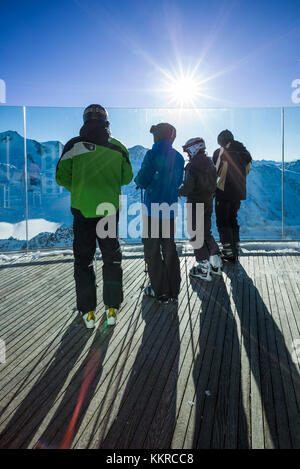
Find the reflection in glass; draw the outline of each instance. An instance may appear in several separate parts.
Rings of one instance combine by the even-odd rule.
[[[22,107],[13,107],[1,106],[0,109],[0,251],[26,249],[25,197],[25,170],[24,147],[24,130],[23,111]]]
[[[146,151],[152,147],[152,136],[149,132],[151,125],[160,122],[169,122],[176,127],[178,133],[173,146],[182,154],[182,146],[189,138],[199,136],[205,139],[208,153],[211,157],[217,146],[217,136],[221,130],[230,129],[236,139],[245,145],[253,157],[252,169],[247,180],[247,200],[242,202],[239,217],[241,239],[282,239],[282,199],[281,108],[269,109],[108,109],[113,136],[123,142],[129,150],[135,177],[139,169]],[[78,135],[82,124],[82,108],[57,108],[27,107],[26,111],[28,212],[28,249],[72,246],[72,216],[70,210],[70,193],[57,185],[55,179],[56,166],[64,146],[69,139]],[[24,128],[22,107],[12,108],[3,105],[0,109],[0,250],[24,249],[26,245],[25,224]],[[299,212],[297,203],[300,193],[299,140],[300,108],[290,108],[285,111],[285,200],[284,204],[285,224],[285,237],[292,239],[299,238]],[[122,194],[127,196],[127,206],[140,202],[141,196],[133,181],[122,189]],[[121,213],[120,225],[130,223],[137,214]],[[138,242],[142,240],[126,237],[123,242]],[[213,217],[214,235],[219,238]],[[186,199],[180,199],[180,204],[184,205]],[[179,229],[178,233],[184,233],[184,229]]]
[[[300,212],[299,208],[300,192],[300,107],[292,107],[284,109],[284,117],[285,137],[284,141],[285,151],[284,176],[284,234],[287,239],[300,239]]]

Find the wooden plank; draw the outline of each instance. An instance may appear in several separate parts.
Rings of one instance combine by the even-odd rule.
[[[45,272],[41,266],[35,266],[35,270],[39,272],[39,273],[33,281],[32,277],[28,277],[26,272],[18,271],[18,277],[21,283],[20,288],[16,291],[11,290],[5,299],[3,297],[0,307],[0,313],[1,327],[6,326],[7,320],[5,323],[5,313],[15,308],[18,314],[18,305],[22,306],[26,302],[27,298],[33,300],[36,294],[40,296],[43,294],[43,290],[37,287],[38,285],[43,284],[47,285],[47,281],[52,288],[57,287],[57,280],[55,277],[55,269],[53,266]],[[65,269],[65,265],[58,263],[56,268],[58,272],[59,277]]]
[[[242,284],[239,272],[240,265],[238,265],[234,268],[230,268],[231,283],[228,277],[225,286],[228,297],[227,302],[228,306],[227,313],[227,321],[225,333],[225,338],[221,361],[219,376],[218,391],[217,395],[211,444],[211,448],[222,448],[230,446],[230,439],[234,440],[235,444],[231,443],[235,448],[237,445],[238,421],[238,412],[232,412],[232,405],[230,406],[230,401],[234,402],[234,407],[238,410],[237,402],[239,402],[240,383],[235,379],[234,381],[233,371],[235,371],[235,378],[237,378],[236,367],[237,362],[240,370],[240,343],[241,337],[238,327],[239,318],[237,316],[237,305],[239,305],[238,298],[233,296],[232,292],[239,292]]]
[[[227,415],[227,419],[224,438],[224,448],[229,449],[236,449],[238,446],[239,420],[239,415],[242,414],[245,421],[245,417],[244,408],[240,409],[241,377],[241,343],[242,329],[240,317],[240,312],[242,308],[242,280],[240,275],[237,275],[234,280],[237,284],[235,290],[237,293],[233,302],[232,291],[228,292],[230,296],[232,315],[232,319],[235,323],[232,341],[232,356],[230,372],[230,380],[228,394]],[[247,258],[243,257],[240,261],[244,267]],[[246,428],[246,422],[242,424],[242,428]]]
[[[262,391],[260,367],[260,361],[259,346],[260,340],[258,321],[259,323],[257,301],[257,290],[255,284],[255,267],[253,257],[249,257],[248,270],[246,273],[250,287],[250,353],[249,355],[251,371],[251,381],[250,385],[251,393],[250,399],[251,403],[251,449],[264,449],[264,429],[263,420],[262,397]]]
[[[14,342],[14,346],[21,344],[21,345],[26,343],[26,355],[31,355],[30,343],[35,349],[39,341],[39,337],[43,337],[45,328],[47,330],[51,329],[52,325],[53,325],[56,331],[65,320],[65,311],[57,316],[49,314],[53,308],[53,302],[56,301],[56,304],[58,306],[63,310],[65,306],[65,301],[68,297],[72,303],[72,297],[75,301],[75,292],[74,292],[72,276],[69,276],[70,283],[67,283],[68,281],[67,275],[64,279],[65,283],[65,289],[61,291],[58,298],[57,293],[57,286],[54,293],[54,299],[48,292],[44,297],[45,303],[36,304],[33,310],[29,309],[23,311],[24,319],[26,326],[25,328],[20,320],[18,323],[18,327],[22,327],[20,334],[19,328],[15,333],[17,338]],[[18,355],[14,349],[10,349],[10,354],[14,360],[14,364],[17,365],[18,363],[17,359]],[[32,336],[32,326],[36,324],[37,321],[39,323],[39,327],[34,335]],[[22,366],[24,366],[24,357],[22,348],[19,345],[20,350]],[[63,300],[63,304],[57,302],[60,296]],[[43,315],[40,322],[41,312],[43,310]],[[99,278],[100,283],[99,288],[103,281]],[[28,316],[30,313],[30,320],[28,320]],[[65,273],[61,274],[64,278]],[[28,337],[31,333],[31,338]],[[64,292],[68,293],[66,296]]]
[[[211,364],[209,379],[207,386],[207,392],[204,398],[203,416],[201,423],[197,446],[199,448],[222,448],[224,444],[224,435],[226,431],[227,423],[227,410],[229,383],[228,378],[229,378],[232,352],[233,328],[234,324],[231,311],[230,297],[229,293],[231,287],[228,275],[226,281],[218,286],[222,292],[222,299],[220,300],[220,314],[218,322],[218,328],[214,346],[213,362]],[[226,274],[232,275],[235,269],[234,265],[226,268]]]
[[[264,309],[266,324],[267,335],[269,356],[270,356],[270,366],[274,393],[275,409],[275,413],[278,436],[278,448],[291,448],[291,439],[288,420],[286,404],[280,371],[278,366],[279,360],[275,334],[276,325],[273,316],[277,310],[276,297],[276,293],[271,290],[266,274],[262,274],[262,282],[263,294],[262,299],[264,303]],[[266,419],[270,420],[274,417],[268,414]],[[261,260],[265,270],[264,258],[262,256]]]
[[[258,256],[256,260],[256,270],[254,278],[254,282],[256,289],[256,303],[258,323],[259,347],[259,359],[261,383],[261,395],[263,416],[264,438],[264,445],[266,449],[278,448],[278,437],[275,410],[274,393],[271,373],[270,352],[269,354],[267,333],[266,329],[267,325],[265,317],[268,312],[266,312],[266,306],[263,301],[261,295],[263,294],[262,281],[262,275],[263,267],[261,264],[261,256]]]
[[[47,283],[43,284],[38,283],[36,286],[34,296],[31,292],[27,299],[24,295],[23,303],[21,299],[19,304],[12,303],[10,310],[5,311],[5,316],[6,320],[3,329],[3,335],[6,341],[10,339],[16,347],[21,337],[20,332],[23,336],[27,329],[32,330],[32,322],[38,320],[38,324],[45,319],[44,309],[49,302],[54,302],[60,299],[71,290],[73,290],[73,280],[64,274],[66,272],[61,272],[57,280],[64,279],[64,288],[59,288],[56,284],[53,288],[47,287]],[[13,315],[15,321],[7,321],[7,317],[11,317]]]
[[[179,340],[178,333],[178,320],[175,315],[170,316],[168,313],[169,308],[159,307],[155,315],[165,315],[163,326],[160,326],[160,318],[158,325],[159,327],[158,334],[154,335],[153,332],[148,332],[149,327],[156,318],[152,317],[149,324],[145,329],[143,336],[143,342],[136,356],[136,360],[133,365],[134,373],[129,382],[124,393],[124,397],[117,416],[117,423],[112,426],[108,434],[101,444],[101,448],[120,447],[125,448],[129,447],[131,440],[135,434],[135,430],[142,415],[144,420],[144,414],[146,407],[152,411],[152,406],[148,404],[154,391],[159,373],[164,363],[169,357],[169,352],[172,345],[172,341],[176,341],[175,348]]]
[[[105,424],[103,427],[103,420],[98,427],[98,434],[90,444],[94,447],[102,446],[103,441],[108,430],[111,424],[113,424],[116,418],[119,426],[120,418],[116,410],[124,405],[130,405],[130,403],[126,402],[126,396],[131,393],[130,390],[130,384],[127,379],[123,383],[114,402],[110,402],[110,404],[105,406],[105,410],[107,417],[105,417]],[[133,381],[131,386],[136,387],[136,380],[139,375],[139,369],[143,368],[143,363],[133,361],[130,365],[130,360],[126,360],[126,369],[128,364],[132,368],[132,372],[128,374],[128,378],[130,375],[130,381]],[[151,310],[149,312],[153,317],[153,325],[158,328],[158,336],[160,333],[160,324],[155,321],[155,315],[159,311]],[[148,356],[144,352],[142,347],[140,346],[138,353],[133,357],[133,360],[138,360],[139,355],[141,357],[146,356],[146,361]],[[83,430],[84,436],[91,431],[88,427],[86,430]],[[150,332],[151,339],[155,339],[155,332]],[[182,300],[181,293],[180,295],[180,303]],[[126,384],[126,391],[123,390]],[[145,334],[143,331],[143,341]],[[103,408],[101,413],[103,415]],[[99,416],[99,423],[101,418]],[[135,388],[133,392],[136,392]],[[182,288],[181,291],[182,294]]]
[[[23,280],[32,278],[37,294],[37,305],[54,314],[41,320],[39,331],[34,331],[34,321],[38,316],[38,309],[32,311],[31,304],[23,305],[23,317],[18,313],[18,328],[14,331],[8,323],[2,320],[8,338],[16,340],[11,349],[17,360],[16,365],[9,363],[5,373],[4,404],[10,404],[0,418],[0,429],[7,432],[0,437],[0,445],[11,447],[37,447],[39,442],[46,447],[57,447],[63,439],[76,407],[84,378],[89,384],[75,425],[73,438],[69,442],[73,448],[105,447],[109,437],[117,435],[111,446],[116,447],[174,448],[211,447],[217,448],[252,447],[298,447],[299,408],[298,393],[299,367],[292,363],[290,343],[299,334],[298,303],[299,256],[255,255],[241,257],[241,268],[227,266],[229,277],[224,274],[224,281],[194,287],[187,280],[187,267],[194,259],[181,258],[181,269],[184,274],[177,317],[161,316],[161,308],[150,301],[145,305],[139,288],[143,280],[143,259],[123,261],[126,296],[117,325],[112,332],[105,329],[102,321],[97,332],[90,334],[77,319],[70,317],[66,323],[61,313],[74,304],[74,292],[72,287],[73,264],[62,264],[55,270],[55,264],[27,266],[8,269],[7,278],[0,269],[0,280],[4,278],[7,297],[5,305],[12,310],[22,308],[22,294],[29,302],[31,293]],[[55,296],[55,290],[64,276],[68,281],[67,297]],[[8,279],[21,287],[10,291]],[[204,394],[208,389],[213,393],[209,397]]]
[[[201,307],[202,311],[199,325],[193,329],[193,342],[197,346],[192,348],[193,358],[188,378],[182,399],[182,403],[177,421],[178,422],[173,435],[172,447],[175,448],[187,446],[192,447],[196,429],[194,424],[194,420],[198,421],[197,417],[201,412],[201,400],[196,393],[197,389],[197,384],[201,369],[202,363],[204,361],[203,357],[211,325],[212,313],[216,298],[219,289],[217,282],[212,282],[212,286],[209,294],[205,297]],[[189,407],[185,404],[192,403]]]
[[[111,340],[108,348],[112,347],[113,353],[109,353],[109,348],[107,354],[109,356],[108,360],[104,360],[105,354],[101,349],[101,365],[99,373],[97,373],[97,380],[101,378],[102,372],[102,366],[103,368],[103,375],[105,376],[104,380],[110,381],[109,373],[105,372],[105,367],[108,362],[109,370],[113,369],[113,376],[114,376],[116,367],[118,362],[118,353],[122,352],[126,353],[130,350],[132,342],[131,335],[134,331],[129,334],[129,327],[127,331],[125,326],[129,323],[124,315],[118,322],[114,329],[119,331],[118,336],[121,336],[120,344],[111,345],[112,341]],[[57,443],[57,437],[60,435],[55,435],[55,431],[63,431],[65,427],[54,422],[49,422],[48,418],[49,427],[43,425],[43,426],[39,428],[39,433],[42,434],[41,438],[47,440],[48,444],[52,444],[51,439],[55,438],[54,445],[55,447]],[[63,405],[62,409],[59,401],[57,404],[59,415],[63,415],[68,422],[68,415],[72,416],[72,412],[74,411],[74,396],[70,393],[68,393],[68,398],[66,402],[64,398],[62,399]],[[72,392],[76,397],[76,393],[80,387],[82,376],[83,368],[82,366],[75,370],[72,379]],[[98,343],[95,339],[92,349],[98,349]],[[136,319],[129,324],[131,329],[135,327]],[[122,341],[122,339],[121,331],[126,331],[124,335],[126,342]],[[110,386],[109,392],[113,395],[113,387]],[[88,417],[88,410],[85,416]]]
[[[184,444],[184,448],[210,447],[202,430],[206,424],[211,424],[207,411],[208,407],[207,399],[211,399],[215,400],[216,392],[216,387],[212,388],[209,384],[211,372],[211,368],[215,366],[215,359],[218,353],[218,347],[217,349],[218,340],[223,334],[222,324],[223,325],[222,317],[226,316],[223,311],[227,312],[223,305],[224,296],[228,298],[224,289],[224,284],[222,280],[221,282],[215,282],[215,287],[212,294],[211,300],[205,313],[207,317],[201,330],[199,344],[200,350],[195,360],[195,364],[193,374],[193,386],[195,386],[195,393],[193,401],[197,404],[191,408],[189,415],[189,419]],[[206,397],[207,390],[211,392],[212,396]],[[212,428],[207,428],[209,434]],[[214,386],[212,381],[210,385]]]
[[[207,318],[206,312],[210,301],[211,301],[213,289],[218,284],[215,282],[206,283],[192,279],[191,283],[189,280],[190,287],[194,292],[190,297],[186,312],[189,316],[189,331],[190,338],[187,342],[186,351],[180,351],[180,358],[179,373],[177,391],[177,421],[172,440],[171,447],[174,449],[182,448],[184,444],[186,429],[189,419],[190,409],[194,406],[195,394],[194,375],[195,361],[199,352],[199,339],[204,323]]]
[[[72,337],[72,336],[71,335],[71,337]]]
[[[64,323],[65,321],[65,315],[61,315],[59,311],[58,314],[59,315],[51,317],[49,314],[46,324],[46,325],[49,331],[52,321],[55,327],[55,331],[57,331],[59,325]],[[25,342],[26,346],[26,354],[28,351],[28,356],[30,361],[33,358],[31,354],[32,350],[29,347],[29,341]],[[33,347],[35,347],[35,351],[36,351],[36,347],[38,343],[37,336],[36,334],[34,337],[33,335]],[[67,298],[63,296],[63,303],[59,306],[58,302],[57,305],[63,309],[65,306],[65,302]],[[22,367],[24,367],[25,361],[25,355],[23,354],[22,353],[21,358]],[[17,355],[15,353],[11,356],[15,365],[17,361],[17,359],[16,361]],[[50,306],[53,310],[53,297],[49,302],[49,308]],[[72,297],[74,296],[74,292],[73,289],[70,289],[69,296]],[[40,328],[39,327],[38,331],[40,334],[40,330],[44,324],[42,323]],[[44,336],[43,332],[42,334],[41,333],[42,337]],[[43,310],[43,311],[47,313],[47,311]],[[44,344],[45,346],[45,341]]]
[[[249,359],[250,353],[250,305],[249,301],[250,297],[249,290],[249,283],[244,275],[242,275],[242,284],[240,291],[233,292],[233,296],[237,295],[242,292],[241,310],[237,310],[241,324],[241,386],[240,390],[239,415],[238,448],[251,448],[251,409],[250,405],[251,375],[250,363]]]
[[[191,286],[189,279],[188,267],[186,264],[185,275],[185,280],[187,287],[184,302],[181,306],[183,310],[183,314],[180,319],[179,327],[180,345],[177,343],[177,351],[172,343],[172,366],[168,374],[166,367],[166,363],[163,364],[162,373],[168,375],[168,380],[164,383],[159,379],[155,386],[149,402],[150,406],[146,408],[146,413],[149,417],[149,423],[145,420],[144,415],[136,431],[138,436],[137,443],[144,448],[159,448],[170,447],[172,440],[176,421],[178,421],[177,412],[177,400],[181,399],[178,376],[181,372],[183,367],[187,368],[188,365],[186,361],[180,361],[180,356],[185,355],[187,346],[191,340],[191,335],[194,329],[194,325],[199,315],[199,311],[194,307],[197,297],[196,293]],[[136,437],[131,443],[132,449],[136,441]],[[151,402],[155,412],[150,412]],[[202,287],[206,289],[207,284]]]
[[[278,308],[277,310],[276,321],[277,326],[275,331],[278,353],[280,358],[279,363],[287,407],[292,445],[293,448],[300,448],[300,434],[299,430],[300,426],[300,417],[299,408],[297,404],[297,400],[300,401],[300,380],[298,368],[294,364],[286,344],[291,344],[293,338],[289,327],[288,316],[289,311],[285,311],[288,307],[288,301],[283,301],[283,285],[280,285],[278,281],[278,276],[270,275],[270,284],[272,281],[274,294],[276,291],[276,300]],[[273,258],[273,266],[278,256]]]

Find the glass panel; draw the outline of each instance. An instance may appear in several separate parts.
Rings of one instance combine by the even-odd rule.
[[[286,239],[300,239],[300,212],[299,208],[300,192],[300,111],[300,107],[294,107],[290,108],[285,108],[285,154],[284,177],[284,233]]]
[[[56,166],[65,144],[70,138],[77,135],[82,122],[82,110],[78,108],[60,108],[26,107],[27,121],[27,155],[28,177],[28,213],[29,249],[42,248],[63,247],[72,246],[72,215],[70,209],[70,193],[62,187],[57,185],[55,178]]]
[[[143,156],[148,148],[152,147],[152,136],[149,132],[151,125],[160,122],[169,122],[177,128],[177,136],[173,146],[182,154],[182,146],[190,137],[201,136],[205,138],[208,155],[212,156],[215,149],[218,148],[217,137],[220,131],[227,128],[231,130],[237,140],[242,142],[250,152],[253,158],[252,168],[247,180],[247,200],[243,201],[239,212],[240,234],[242,239],[281,239],[282,231],[281,161],[281,108],[270,108],[266,109],[186,109],[182,110],[170,109],[116,109],[110,110],[110,119],[114,135],[121,139],[130,150],[135,176],[140,167]],[[137,201],[140,196],[134,188],[134,182],[123,191],[129,195],[129,201]],[[218,238],[214,215],[213,217],[213,233]],[[185,200],[179,200],[183,206]]]
[[[217,134],[226,127],[232,131],[236,139],[244,143],[252,155],[254,160],[248,180],[248,195],[239,212],[242,239],[281,239],[281,109],[192,109],[188,110],[166,109],[109,109],[112,134],[129,148],[134,174],[136,176],[146,152],[152,145],[152,136],[149,132],[151,125],[161,122],[170,122],[177,128],[177,137],[173,146],[182,153],[182,146],[190,137],[201,136],[205,139],[209,156],[213,155],[214,150],[218,147]],[[56,184],[55,177],[56,166],[64,145],[69,139],[77,135],[82,125],[82,108],[50,108],[28,107],[27,112],[27,152],[28,184],[29,248],[63,247],[72,245],[72,216],[70,210],[70,197],[68,192]],[[22,108],[0,107],[0,122],[3,132],[8,128],[15,129],[21,137],[18,145],[4,140],[1,145],[1,162],[7,174],[7,154],[12,155],[21,148],[23,127]],[[141,241],[140,237],[133,239],[127,229],[138,213],[137,207],[131,213],[129,208],[132,204],[140,202],[141,196],[133,181],[122,189],[122,193],[127,196],[127,210],[122,211],[120,223],[121,234],[126,242]],[[17,203],[16,186],[23,189],[22,198],[19,194],[19,206],[12,211],[4,204],[4,193],[8,186],[3,175],[1,189],[3,194],[1,221],[16,223],[25,218],[24,176],[20,178],[14,189],[14,204]],[[16,168],[24,174],[24,162],[22,169],[18,160]],[[218,239],[218,235],[213,218],[213,232]],[[2,242],[3,249],[8,247],[8,241]],[[185,198],[179,201],[184,207]],[[180,226],[177,233],[184,233]],[[2,237],[6,233],[2,225]]]
[[[24,148],[24,130],[23,107],[17,107],[1,106],[0,109],[0,251],[6,251],[26,249],[26,233],[25,210],[25,171]]]
[[[239,212],[240,234],[242,239],[281,239],[282,231],[282,225],[281,162],[281,108],[270,108],[266,109],[190,109],[180,110],[172,109],[168,110],[116,109],[110,111],[110,118],[114,132],[130,149],[135,175],[139,169],[145,149],[152,147],[152,136],[149,132],[151,125],[160,122],[170,122],[177,128],[177,136],[173,146],[182,154],[182,146],[190,137],[201,136],[205,138],[208,155],[212,157],[214,150],[218,147],[217,136],[220,131],[227,128],[231,130],[235,138],[246,146],[252,155],[253,159],[252,169],[247,180],[247,200],[243,201]],[[125,188],[125,192],[129,192],[131,199],[138,198],[132,183],[130,187]],[[213,233],[218,238],[215,222],[215,218],[213,215]],[[183,199],[179,203],[184,204]]]

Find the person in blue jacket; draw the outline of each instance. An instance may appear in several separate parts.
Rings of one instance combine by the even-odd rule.
[[[146,295],[154,297],[161,303],[177,302],[181,283],[180,264],[175,242],[175,228],[176,206],[178,202],[178,190],[182,183],[184,170],[184,157],[171,146],[176,138],[176,129],[168,123],[160,123],[151,127],[150,131],[154,138],[154,145],[145,155],[141,168],[135,180],[138,188],[145,189],[144,204],[143,225],[143,239],[145,259],[150,279],[150,284],[145,290]]]

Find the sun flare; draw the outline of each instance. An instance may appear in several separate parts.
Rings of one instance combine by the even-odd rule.
[[[181,74],[178,76],[170,77],[169,81],[165,84],[165,91],[169,97],[171,103],[175,103],[181,107],[186,106],[196,106],[197,100],[201,95],[201,88],[199,79],[192,75],[185,75]]]
[[[200,87],[196,80],[190,77],[184,77],[177,79],[170,83],[169,91],[171,100],[181,105],[193,104],[199,95],[200,91]]]

